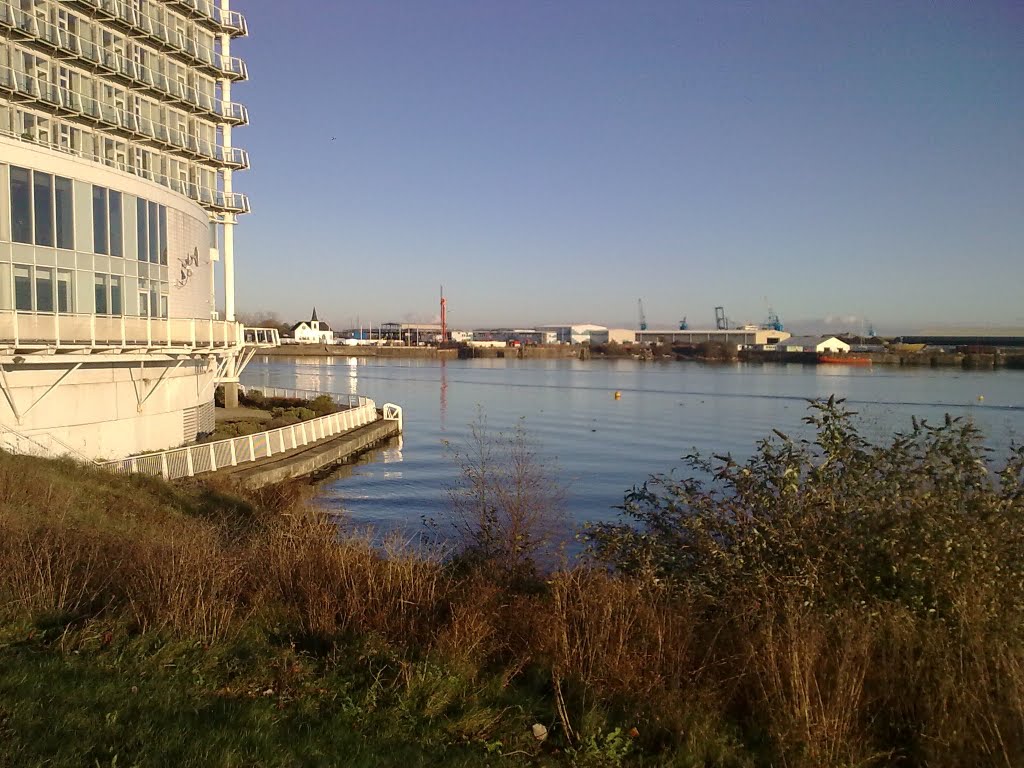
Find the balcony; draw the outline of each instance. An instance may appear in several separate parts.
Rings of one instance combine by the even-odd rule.
[[[0,309],[0,348],[28,351],[45,349],[52,351],[91,350],[95,352],[118,350],[145,351],[176,351],[180,352],[233,350],[246,345],[243,326],[235,322],[188,318],[152,318],[63,313],[42,313]],[[248,345],[269,345],[268,339],[255,340]]]
[[[127,34],[145,39],[151,44],[166,52],[172,52],[188,61],[189,65],[198,68],[215,77],[226,77],[233,80],[244,80],[247,76],[246,64],[236,57],[224,56],[215,50],[199,45],[194,35],[187,30],[175,29],[138,11],[128,3],[111,0],[71,0],[77,4],[89,9],[93,14],[117,27]],[[197,11],[193,19],[207,19],[212,22],[213,18]],[[195,10],[192,2],[186,2],[186,6]],[[244,20],[240,17],[235,23],[244,25]],[[226,27],[229,33],[235,33],[232,28]],[[197,4],[203,0],[193,0]]]
[[[219,33],[226,31],[233,37],[248,35],[247,25],[243,16],[237,11],[224,11],[212,0],[171,0],[167,3],[190,18]]]
[[[5,64],[0,64],[0,75],[4,89],[12,93],[12,98],[46,104],[46,110],[55,114],[64,114],[94,123],[121,136],[205,163],[238,169],[247,168],[249,164],[247,152],[238,148],[225,148],[209,141],[201,140],[180,126],[172,129],[126,109],[123,105],[95,99],[88,91],[84,93],[68,89],[16,70]],[[120,63],[112,62],[114,66],[121,67]]]
[[[0,129],[0,134],[46,147],[57,152],[67,153],[94,163],[99,163],[158,183],[210,210],[225,213],[241,214],[250,212],[249,198],[240,193],[229,193],[191,182],[143,170],[113,158],[101,158],[88,154],[77,148],[56,144],[29,134],[21,135],[7,129]],[[107,122],[114,126],[121,125],[117,113],[90,96],[84,96],[47,84],[45,99],[37,82],[22,73],[16,73],[8,68],[0,67],[0,93],[8,93],[13,101],[19,97],[24,100],[31,91],[31,98],[61,104],[65,110],[82,114],[98,123]],[[139,131],[148,131],[152,128],[163,141],[169,141],[168,126],[137,118]],[[244,159],[248,168],[248,155]]]
[[[248,35],[247,23],[243,15],[237,11],[233,11],[223,12],[218,9],[222,26],[228,28],[233,36],[243,37]]]
[[[225,56],[217,53],[214,65],[222,74],[235,81],[240,81],[248,79],[247,67],[245,63],[241,58],[232,56]]]
[[[223,165],[236,169],[245,169],[249,167],[249,158],[248,153],[244,150],[236,147],[226,148],[222,146],[217,146],[216,149],[218,157],[218,161]]]
[[[161,72],[114,51],[103,49],[94,42],[16,8],[13,0],[0,0],[0,28],[8,27],[26,43],[42,49],[58,58],[79,59],[88,66],[128,85],[145,91],[163,100],[167,96],[192,112],[199,112],[215,122],[223,121],[235,125],[248,125],[248,112],[243,105],[232,102],[225,102],[192,86],[186,86],[175,80],[170,80]],[[232,58],[225,59],[228,72],[222,72],[220,68],[221,57],[202,49],[207,53],[208,66],[220,76],[227,74],[233,79],[244,79],[247,75],[245,64],[240,59]],[[150,17],[140,16],[145,27]],[[160,25],[162,33],[166,38],[166,28]]]
[[[226,102],[217,100],[217,114],[227,122],[236,125],[247,125],[249,120],[247,109],[244,105],[236,102]]]

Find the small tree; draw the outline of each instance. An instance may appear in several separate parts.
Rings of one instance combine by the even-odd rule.
[[[566,530],[565,487],[558,477],[558,466],[539,455],[537,447],[529,440],[522,422],[518,423],[510,434],[490,431],[482,411],[470,426],[470,434],[464,445],[445,444],[460,472],[457,480],[447,488],[449,507],[441,521],[427,520],[428,524],[437,529],[447,528],[461,544],[465,555],[498,566],[504,570],[520,573],[534,570],[541,559],[552,556],[559,535]]]

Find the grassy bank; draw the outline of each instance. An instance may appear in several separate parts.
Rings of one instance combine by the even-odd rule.
[[[482,508],[483,531],[466,526],[466,552],[443,560],[395,543],[382,547],[310,509],[297,486],[248,493],[211,485],[171,486],[150,478],[121,478],[79,465],[0,454],[0,765],[540,765],[903,766],[1018,765],[1024,763],[1024,494],[1019,453],[994,477],[969,425],[917,426],[880,447],[864,444],[837,403],[815,409],[818,445],[767,440],[748,464],[693,458],[691,480],[659,479],[628,494],[622,523],[588,528],[589,559],[544,575],[535,570],[524,532],[504,525],[530,494],[494,495]],[[503,487],[536,486],[530,466],[499,478]],[[476,474],[467,488],[476,492],[495,490]]]

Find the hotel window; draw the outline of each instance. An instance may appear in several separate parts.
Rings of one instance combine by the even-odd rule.
[[[14,265],[13,270],[14,275],[15,305],[16,310],[21,311],[33,311],[32,283],[32,267],[21,265]]]
[[[10,166],[10,173],[11,217],[12,227],[12,238],[15,242],[32,243],[32,213],[31,172],[26,169]]]
[[[10,171],[10,184],[12,239],[16,242],[66,249],[74,249],[73,203],[73,191],[71,179],[11,166]]]
[[[53,194],[53,181],[51,175],[35,171],[33,175],[34,203],[33,207],[35,236],[35,244],[52,247],[54,243],[52,198]]]
[[[108,253],[108,246],[107,231],[108,227],[107,202],[107,190],[101,187],[93,186],[93,222],[94,252],[104,254]]]
[[[96,274],[94,282],[95,302],[95,314],[111,315],[118,316],[123,314],[122,293],[122,277],[117,275]]]
[[[54,272],[52,268],[37,267],[14,264],[13,268],[15,301],[15,309],[20,311],[54,312]]]
[[[56,247],[63,249],[74,249],[74,220],[73,185],[70,179],[57,176],[55,180],[55,199]]]
[[[49,268],[35,267],[36,312],[54,312],[54,299],[53,270]]]
[[[150,315],[149,304],[149,299],[148,280],[143,279],[139,279],[138,283],[139,299],[139,315],[142,317],[147,317]]]
[[[122,197],[120,192],[93,185],[93,218],[94,252],[119,257],[123,256],[123,230]]]
[[[159,262],[162,265],[168,265],[167,230],[167,213],[165,205],[158,206],[159,214],[159,235],[160,239]]]
[[[166,207],[153,202],[137,198],[137,226],[138,260],[167,265],[167,230]]]
[[[95,301],[95,314],[108,314],[108,300],[109,278],[107,275],[96,274],[94,283]]]
[[[148,235],[147,212],[147,202],[141,198],[137,198],[137,257],[139,261],[144,261],[148,260]]]
[[[123,257],[123,234],[122,201],[121,193],[113,190],[109,190],[108,195],[109,227],[110,255],[119,257]]]
[[[148,261],[152,263],[158,263],[159,255],[159,244],[158,217],[157,204],[153,202],[148,202]]]
[[[73,273],[68,270],[57,270],[57,312],[73,312]]]
[[[121,277],[112,275],[110,278],[110,314],[118,316],[122,314],[122,302]]]

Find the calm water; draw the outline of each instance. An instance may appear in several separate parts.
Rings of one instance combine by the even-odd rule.
[[[442,441],[463,442],[480,408],[491,430],[511,430],[521,419],[531,439],[568,482],[570,516],[577,522],[613,517],[625,491],[654,473],[671,471],[691,449],[749,457],[756,441],[776,428],[796,436],[807,433],[802,423],[808,397],[844,396],[862,416],[865,434],[878,437],[909,426],[911,415],[939,422],[945,413],[972,418],[999,452],[1024,439],[1024,371],[975,372],[925,369],[861,369],[833,366],[648,363],[636,361],[512,360],[423,361],[356,358],[310,358],[290,360],[256,358],[241,377],[246,386],[273,386],[369,395],[380,405],[392,401],[404,408],[404,437],[321,484],[321,501],[326,507],[345,510],[354,520],[388,528],[417,529],[423,516],[435,516],[446,501],[445,489],[457,474]]]

